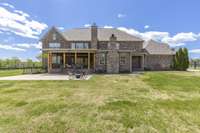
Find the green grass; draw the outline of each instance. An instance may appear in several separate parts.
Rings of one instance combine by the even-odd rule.
[[[0,70],[0,77],[13,76],[19,75],[23,74],[23,70],[17,69],[19,70]]]
[[[90,81],[27,81],[0,81],[0,132],[21,133],[80,133],[103,133],[107,132],[120,133],[126,132],[147,133],[193,133],[200,132],[200,73],[182,72],[148,72],[142,75],[95,75]]]

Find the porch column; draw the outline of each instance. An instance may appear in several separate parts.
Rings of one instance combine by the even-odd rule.
[[[77,63],[77,52],[75,52],[75,66]]]
[[[64,52],[63,54],[63,68],[65,68],[66,61],[66,57],[64,56],[66,56]]]
[[[145,66],[145,55],[142,55],[142,70],[144,70]]]
[[[52,53],[50,53],[52,52],[48,53],[48,71],[49,73],[52,68]]]
[[[88,54],[88,70],[90,70],[90,51]]]
[[[50,53],[48,53],[47,64],[48,62],[48,73],[50,69]]]
[[[96,68],[96,57],[94,52],[93,60],[94,72]]]
[[[130,53],[130,74],[132,71],[132,53]]]

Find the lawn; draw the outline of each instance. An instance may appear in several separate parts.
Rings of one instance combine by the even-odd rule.
[[[5,133],[9,132],[12,133],[79,133],[121,133],[125,132],[148,133],[195,133],[200,132],[200,73],[182,72],[148,72],[141,75],[95,75],[91,80],[85,81],[25,81],[0,81],[0,132]]]
[[[23,70],[19,69],[15,69],[17,70],[0,70],[0,77],[13,76],[19,75],[23,74]]]

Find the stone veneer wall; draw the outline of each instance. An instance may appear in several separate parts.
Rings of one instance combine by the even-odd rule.
[[[119,65],[119,72],[130,72],[130,53],[128,52],[124,52],[126,53],[120,53],[119,58],[119,63],[120,63],[120,57],[125,57],[125,64],[120,64]]]
[[[107,68],[107,73],[115,73],[113,74],[118,73],[119,73],[119,53],[115,50],[111,50],[113,51],[109,51],[107,54],[107,66],[106,70]]]
[[[106,59],[107,55],[106,52],[97,52],[96,55],[96,61],[95,59],[96,63],[95,61],[96,65],[96,70],[94,70],[98,73],[105,73],[106,71]],[[104,53],[105,55],[105,64],[104,65],[100,64],[100,58]]]
[[[146,56],[145,57],[145,68],[151,70],[170,70],[171,68],[172,63],[173,65],[173,55],[148,55]]]
[[[143,42],[120,42],[120,45],[119,49],[122,50],[130,50],[137,51],[141,51],[143,47]]]

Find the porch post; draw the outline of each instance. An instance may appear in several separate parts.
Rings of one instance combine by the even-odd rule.
[[[130,73],[132,73],[132,53],[130,51]]]
[[[95,52],[93,58],[94,72],[96,68],[96,59]]]
[[[48,73],[50,69],[50,53],[48,51],[48,56],[47,60],[48,66]]]
[[[52,53],[50,51],[48,54],[48,71],[49,73],[52,68]]]
[[[50,69],[52,69],[52,53],[50,53]]]
[[[63,68],[65,68],[66,60],[65,53],[63,53]]]
[[[75,66],[77,63],[77,52],[75,52]]]
[[[88,52],[88,70],[90,70],[90,52]]]
[[[144,70],[145,66],[145,55],[142,55],[142,70]]]

